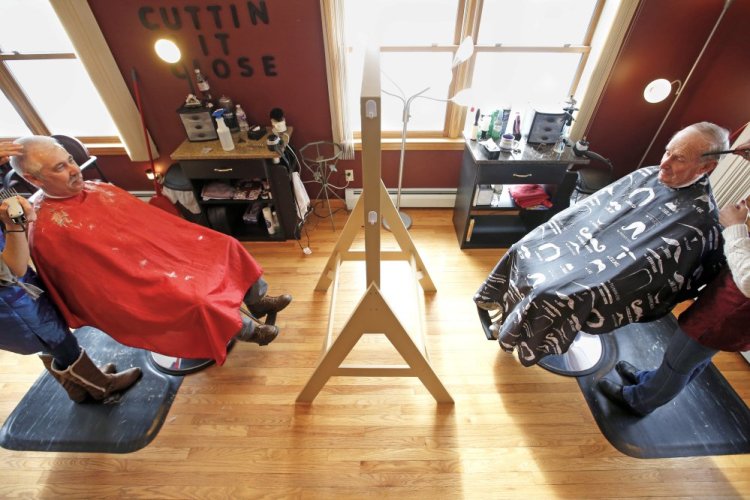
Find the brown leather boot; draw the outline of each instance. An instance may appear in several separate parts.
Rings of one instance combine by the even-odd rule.
[[[281,311],[289,305],[293,299],[291,295],[287,294],[283,294],[275,297],[265,295],[258,304],[248,305],[248,307],[252,314],[257,318],[261,318],[267,314]]]
[[[242,341],[256,343],[261,346],[267,345],[275,339],[279,333],[279,329],[274,325],[259,324],[250,318],[242,317],[243,326],[237,335],[236,338]]]
[[[101,400],[113,393],[123,391],[127,389],[135,383],[141,375],[141,369],[136,367],[114,374],[108,374],[101,371],[88,356],[83,348],[81,350],[81,356],[70,366],[64,370],[58,370],[52,365],[52,370],[61,376],[65,377],[80,386],[95,400]]]
[[[52,369],[54,359],[52,355],[44,354],[40,354],[39,357],[47,370],[52,376],[63,388],[67,393],[70,399],[75,402],[80,403],[84,401],[88,394],[86,390],[75,382],[60,375],[58,371]],[[109,374],[113,373],[116,371],[114,363],[108,363],[100,368],[104,373]]]

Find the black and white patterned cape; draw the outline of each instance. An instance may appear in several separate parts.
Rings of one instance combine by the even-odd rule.
[[[501,314],[496,326],[501,347],[508,352],[519,348],[519,358],[525,366],[533,365],[546,355],[565,353],[579,331],[595,334],[607,333],[628,323],[654,321],[667,313],[679,302],[696,295],[698,288],[717,274],[723,261],[718,213],[707,176],[687,188],[671,189],[658,181],[658,167],[646,167],[630,174],[565,210],[535,229],[510,248],[474,296],[474,300],[481,309],[498,310]]]

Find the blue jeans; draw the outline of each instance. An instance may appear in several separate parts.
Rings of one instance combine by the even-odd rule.
[[[624,398],[634,411],[643,415],[650,413],[673,399],[703,371],[718,351],[700,344],[691,338],[678,327],[671,338],[661,364],[656,370],[638,371],[637,376],[638,384],[624,386],[622,393]]]
[[[259,277],[258,279],[246,293],[244,297],[243,301],[249,308],[256,304],[259,303],[266,294],[267,293],[268,285],[262,277]]]
[[[260,276],[258,279],[246,293],[243,300],[246,306],[252,310],[252,306],[259,303],[267,293],[268,285],[266,281]],[[246,328],[246,334],[251,334],[254,332],[255,326],[254,322],[243,316],[242,315],[243,328]]]

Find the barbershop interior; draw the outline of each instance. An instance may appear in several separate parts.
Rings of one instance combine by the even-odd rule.
[[[108,0],[3,0],[0,4],[0,216],[3,228],[0,289],[0,498],[750,498],[750,322],[750,242],[746,199],[750,196],[750,0]]]

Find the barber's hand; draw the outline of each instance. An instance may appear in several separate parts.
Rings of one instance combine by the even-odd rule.
[[[22,226],[14,223],[8,215],[8,208],[9,206],[7,200],[3,200],[0,204],[0,219],[8,230],[22,229]],[[32,205],[24,198],[20,196],[15,197],[23,209],[27,222],[31,222],[36,220],[36,214]]]
[[[23,150],[23,145],[17,144],[10,142],[0,142],[0,164],[4,164],[8,161],[10,156],[21,155]]]
[[[750,141],[747,142],[739,145],[735,148],[736,154],[740,155],[741,156],[746,160],[750,160]]]
[[[746,221],[748,213],[748,207],[746,201],[742,200],[740,203],[723,207],[720,211],[719,216],[719,220],[722,226],[726,227],[737,224],[744,224]]]

